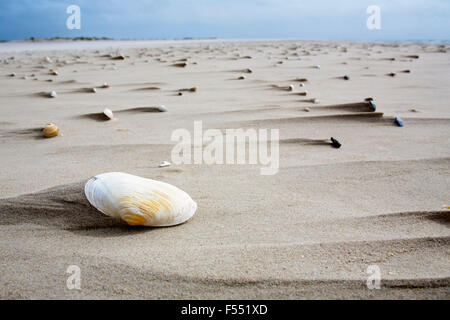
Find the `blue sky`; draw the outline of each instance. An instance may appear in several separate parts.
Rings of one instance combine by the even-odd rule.
[[[26,39],[30,37],[45,38],[57,36],[66,37],[88,36],[107,37],[122,39],[178,38],[189,37],[318,39],[341,40],[424,40],[428,39],[445,40],[450,39],[450,0],[444,0],[270,0],[106,0],[0,0],[0,40]],[[66,26],[67,13],[66,8],[73,4],[81,7],[81,30],[69,30]],[[381,9],[381,30],[367,30],[366,23],[368,16],[366,10],[369,5],[378,5]]]

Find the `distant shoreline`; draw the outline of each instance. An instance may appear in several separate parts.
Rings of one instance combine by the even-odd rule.
[[[64,37],[57,36],[49,38],[36,38],[32,37],[24,39],[0,40],[0,43],[34,42],[69,41],[144,41],[178,41],[201,40],[248,41],[319,41],[342,42],[364,42],[369,43],[373,42],[378,43],[413,43],[450,44],[450,39],[314,39],[302,38],[304,39],[296,38],[221,38],[213,36],[209,37],[193,37],[171,38],[116,38],[88,36],[70,37]]]
[[[16,40],[0,43],[0,54],[2,53],[32,51],[57,51],[72,50],[70,51],[85,50],[113,49],[144,47],[154,47],[170,45],[184,44],[211,43],[228,40],[220,40],[215,38],[195,39],[188,38],[173,40],[162,40],[158,39],[150,40],[126,40],[106,39],[98,38],[94,40],[84,40],[80,39],[74,40],[71,38],[54,38],[50,39],[36,39],[33,41],[29,40]]]
[[[436,45],[446,47],[450,42],[433,42],[430,39],[428,42],[412,41],[379,41],[345,40],[325,40],[303,39],[229,39],[207,38],[158,39],[136,40],[123,40],[98,38],[94,38],[87,40],[82,37],[76,38],[62,38],[56,37],[51,39],[15,40],[0,43],[0,54],[31,51],[61,51],[68,50],[72,51],[89,50],[99,50],[103,49],[114,50],[118,50],[128,48],[145,48],[171,46],[225,43],[236,42],[234,43],[251,42],[300,42],[309,43],[313,42],[322,43],[326,42],[338,44],[347,43],[375,43],[398,44],[419,44]]]
[[[104,37],[90,37],[86,36],[74,37],[63,37],[55,36],[57,37],[45,38],[37,38],[31,37],[26,39],[4,40],[0,40],[0,43],[15,42],[38,42],[61,41],[107,41],[105,40],[114,41],[172,41],[195,40],[217,40],[217,37],[208,37],[202,38],[204,37],[198,38],[194,37],[172,38],[174,39],[168,38],[161,38],[139,39],[120,39]]]

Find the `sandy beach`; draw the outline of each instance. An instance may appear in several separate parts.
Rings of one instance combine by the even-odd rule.
[[[450,205],[450,46],[436,44],[305,41],[244,41],[194,40],[186,41],[13,42],[0,44],[0,249],[0,299],[446,299],[450,299],[450,210],[444,207]],[[185,190],[199,206],[194,217],[182,225],[165,228],[132,227],[104,215],[89,204],[83,191],[86,181],[97,174],[116,171],[163,181]],[[204,129],[279,129],[279,169],[275,175],[260,175],[260,164],[186,164],[158,167],[164,161],[171,162],[172,132],[180,127],[194,132],[194,121],[202,121]],[[81,271],[81,290],[70,290],[66,285],[68,266],[77,265]],[[381,289],[367,288],[367,267],[376,265],[381,272]],[[49,122],[56,124],[61,132],[55,138],[43,138],[42,129]],[[101,114],[106,107],[114,112],[115,120],[105,120]],[[367,109],[369,96],[376,103],[376,111]],[[338,139],[342,148],[332,148],[330,137]],[[403,119],[403,128],[394,124],[395,117]],[[156,112],[159,105],[164,105],[168,112]],[[56,98],[49,98],[50,91],[58,93]]]

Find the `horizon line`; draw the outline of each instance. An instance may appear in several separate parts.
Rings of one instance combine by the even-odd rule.
[[[312,38],[266,38],[261,37],[249,38],[229,37],[231,38],[222,38],[214,36],[202,37],[192,37],[188,36],[184,37],[168,38],[116,38],[92,36],[83,36],[69,37],[56,36],[52,37],[38,38],[33,37],[18,39],[14,39],[6,40],[0,39],[0,43],[19,42],[48,42],[61,40],[66,41],[87,41],[85,42],[94,41],[178,41],[201,40],[232,40],[236,41],[240,40],[245,41],[317,41],[329,41],[333,42],[338,41],[372,42],[395,42],[418,43],[450,43],[450,39],[434,38],[403,39],[393,38],[395,39],[385,39],[381,38],[377,39],[349,38],[336,39]]]

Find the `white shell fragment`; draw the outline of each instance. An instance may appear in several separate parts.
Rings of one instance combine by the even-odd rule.
[[[161,105],[157,108],[159,112],[166,112],[167,110],[167,108],[163,105]]]
[[[109,119],[111,120],[114,119],[114,115],[112,111],[110,109],[106,108],[103,111],[104,115]]]
[[[171,164],[171,163],[167,161],[163,161],[159,166],[160,167],[164,167],[172,165]]]
[[[49,95],[51,98],[56,98],[57,97],[57,93],[55,91],[51,91]]]
[[[172,185],[159,181],[144,178],[125,173],[117,172],[110,172],[97,175],[90,179],[85,186],[85,194],[89,202],[97,209],[106,215],[124,220],[128,224],[134,226],[171,226],[183,223],[190,219],[194,214],[198,206],[187,193],[180,189]]]

